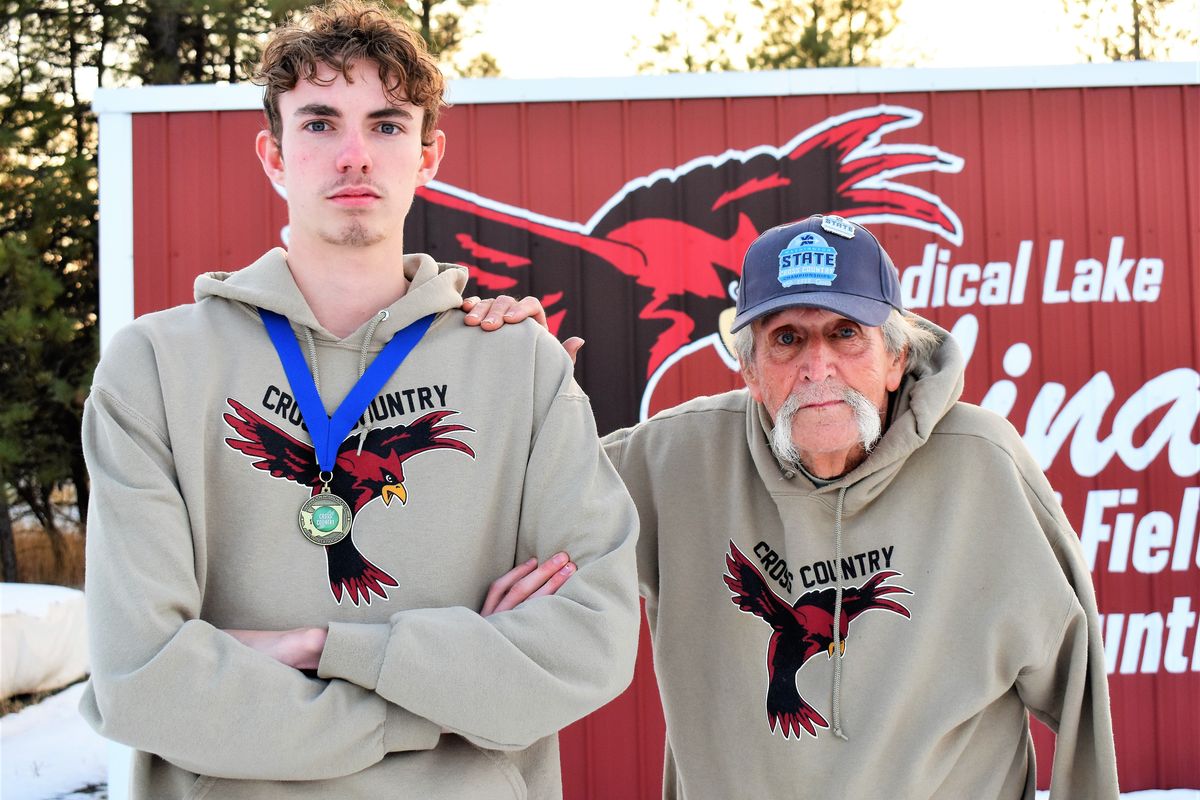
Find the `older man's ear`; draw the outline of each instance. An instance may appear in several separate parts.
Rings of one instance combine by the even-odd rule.
[[[907,344],[900,353],[894,356],[893,360],[889,366],[885,378],[885,386],[888,392],[894,392],[899,386],[904,375],[907,362],[908,352]]]
[[[466,314],[464,321],[468,326],[476,326],[485,331],[496,330],[506,324],[515,324],[531,318],[545,328],[549,329],[544,309],[537,298],[527,296],[519,300],[507,295],[502,295],[493,299],[482,299],[476,296],[465,298],[461,307]],[[561,343],[573,363],[585,341],[579,337],[571,337]]]

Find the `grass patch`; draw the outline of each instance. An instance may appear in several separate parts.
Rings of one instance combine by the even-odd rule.
[[[37,704],[50,697],[66,690],[87,679],[83,678],[60,688],[32,693],[15,695],[0,700],[0,716],[18,712],[27,707]]]
[[[2,716],[17,712],[28,706],[35,705],[45,699],[55,694],[61,690],[50,690],[35,693],[15,695],[5,699],[0,699],[0,716]]]
[[[16,525],[13,532],[18,582],[59,585],[82,589],[84,578],[84,550],[85,538],[80,531],[66,531],[62,533],[63,549],[61,563],[55,556],[50,537],[40,527]]]

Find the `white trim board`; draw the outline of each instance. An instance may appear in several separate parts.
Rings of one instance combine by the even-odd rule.
[[[99,326],[100,348],[102,353],[114,333],[134,318],[134,300],[133,181],[132,114],[109,112],[99,117],[99,170],[98,174],[99,198]]]
[[[460,79],[450,81],[446,97],[451,103],[465,105],[502,103],[783,96],[904,92],[992,90],[1200,84],[1200,61],[1196,62],[1134,62],[991,68],[843,68],[786,70],[749,73],[714,73],[604,78],[526,79]],[[261,109],[262,88],[252,84],[183,85],[98,89],[92,106],[97,114]]]

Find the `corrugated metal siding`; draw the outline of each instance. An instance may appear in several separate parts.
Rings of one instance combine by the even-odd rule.
[[[931,145],[965,160],[960,174],[920,172],[895,179],[939,196],[963,220],[964,242],[956,247],[926,231],[898,224],[874,225],[901,270],[920,263],[927,244],[950,249],[949,265],[1016,261],[1021,241],[1034,243],[1023,304],[919,309],[919,313],[948,328],[967,312],[979,319],[979,338],[967,374],[966,400],[978,403],[995,384],[1010,379],[1017,395],[1009,418],[1021,432],[1045,384],[1061,384],[1068,401],[1101,371],[1111,377],[1114,397],[1098,426],[1100,441],[1108,437],[1122,405],[1149,380],[1172,370],[1197,370],[1200,345],[1200,88],[1166,87],[980,91],[863,95],[478,105],[452,108],[444,118],[450,147],[438,180],[496,202],[566,221],[585,222],[631,180],[729,150],[780,144],[835,115],[883,103],[920,111],[921,124],[888,134],[884,141]],[[191,278],[203,270],[237,268],[278,243],[287,209],[263,178],[252,147],[262,116],[254,111],[135,115],[135,310],[139,313],[191,300]],[[1162,633],[1162,655],[1178,651],[1187,661],[1187,671],[1134,674],[1120,673],[1127,642],[1110,627],[1109,650],[1118,660],[1110,681],[1123,789],[1200,787],[1200,656],[1195,625],[1177,617]],[[663,723],[644,630],[637,679],[624,697],[568,730],[561,740],[568,798],[657,797],[661,781]],[[578,271],[565,279],[541,279],[534,271],[513,279],[509,293],[565,293],[563,330],[589,338],[579,372],[603,428],[634,422],[646,380],[633,354],[648,352],[655,340],[645,332],[613,330],[612,309],[636,306],[633,282],[598,284]],[[1184,490],[1197,480],[1172,471],[1165,448],[1145,469],[1134,470],[1116,456],[1097,474],[1069,458],[1074,432],[1047,471],[1076,530],[1081,530],[1089,490],[1137,489],[1137,501],[1105,512],[1110,525],[1118,512],[1167,512],[1178,531]],[[1043,303],[1046,256],[1053,240],[1063,241],[1060,287],[1069,286],[1075,261],[1089,257],[1107,262],[1113,237],[1124,237],[1123,258],[1160,257],[1165,265],[1163,290],[1156,302]],[[1109,570],[1110,544],[1101,544],[1094,576],[1102,614],[1169,614],[1176,598],[1189,598],[1193,613],[1200,609],[1200,567],[1193,538],[1186,569],[1146,573]],[[650,409],[738,383],[711,347],[683,358],[660,378]],[[1186,395],[1170,410],[1148,413],[1133,439],[1142,446],[1164,419],[1185,418],[1180,438],[1197,439],[1195,395]],[[1028,371],[1013,377],[1004,372],[1005,354],[1021,342],[1033,353]],[[700,212],[682,189],[658,213],[682,221]],[[671,263],[655,265],[678,279],[695,265],[696,252],[669,249]],[[1039,734],[1039,763],[1049,764],[1049,743]]]
[[[286,207],[265,179],[253,148],[262,114],[242,112],[194,112],[136,115],[133,130],[134,169],[135,305],[136,314],[191,301],[193,277],[203,272],[243,267],[271,246],[279,246],[279,233],[287,219]]]

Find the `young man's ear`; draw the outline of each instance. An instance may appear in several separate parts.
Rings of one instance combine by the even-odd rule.
[[[424,186],[434,179],[445,152],[446,137],[442,130],[434,130],[430,144],[422,144],[422,158],[418,169],[417,180],[418,186]]]
[[[261,130],[256,136],[256,152],[266,175],[273,183],[282,185],[284,181],[284,166],[282,153],[278,140],[269,130]]]

